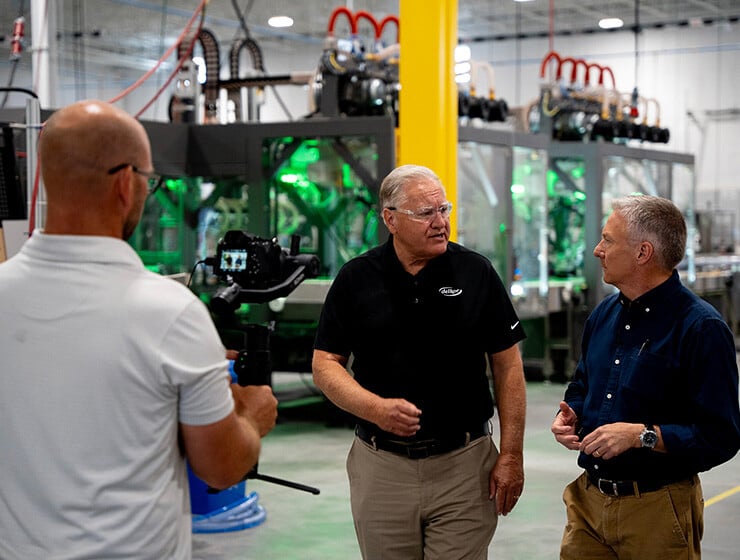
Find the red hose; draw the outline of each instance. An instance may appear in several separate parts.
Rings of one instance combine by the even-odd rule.
[[[328,35],[333,36],[334,32],[334,26],[338,17],[342,13],[346,15],[349,21],[352,35],[357,33],[357,23],[351,11],[347,7],[340,6],[335,9],[332,13],[329,20],[327,32],[328,32]]]
[[[584,59],[574,59],[573,64],[573,68],[571,74],[571,84],[576,84],[578,67],[582,65],[586,70],[586,74],[588,73],[588,65]],[[586,75],[586,80],[589,78]]]
[[[550,51],[543,59],[541,64],[540,73],[540,77],[544,78],[547,65],[552,58],[556,59],[558,63],[558,77],[560,74],[560,67],[562,63],[560,56],[556,51]]]
[[[354,14],[354,19],[355,33],[357,33],[359,26],[359,19],[367,19],[372,24],[374,31],[376,40],[380,37],[381,29],[377,21],[372,14],[364,10],[360,10]]]
[[[616,85],[615,78],[613,72],[610,67],[606,66],[601,69],[600,79],[599,83],[603,85],[603,73],[606,72],[610,75],[612,83],[613,88],[616,89]]]
[[[379,35],[375,38],[379,39],[382,35],[384,29],[387,24],[392,22],[396,24],[397,29],[397,33],[396,42],[400,42],[400,27],[399,18],[394,15],[388,15],[381,20],[379,24]]]

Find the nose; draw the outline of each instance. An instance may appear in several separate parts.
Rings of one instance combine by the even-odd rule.
[[[593,253],[593,255],[597,258],[601,259],[603,258],[605,254],[603,250],[601,249],[600,248],[600,243],[594,248]]]
[[[447,220],[442,214],[439,209],[436,209],[433,217],[430,223],[433,227],[440,227],[440,223],[443,228],[447,224]]]

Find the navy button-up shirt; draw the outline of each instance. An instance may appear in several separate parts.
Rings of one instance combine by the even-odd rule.
[[[581,438],[601,425],[617,422],[641,423],[659,425],[668,454],[639,448],[631,449],[608,461],[581,453],[578,462],[580,466],[602,478],[617,480],[676,480],[707,470],[732,458],[740,447],[740,412],[738,404],[738,375],[733,334],[714,308],[684,287],[675,271],[667,281],[632,302],[619,293],[609,296],[596,307],[586,322],[582,343],[582,354],[573,381],[566,390],[565,400],[577,413]]]

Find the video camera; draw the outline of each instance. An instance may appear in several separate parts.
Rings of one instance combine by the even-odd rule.
[[[290,294],[304,279],[317,277],[321,265],[317,256],[308,254],[299,254],[300,236],[292,235],[290,251],[283,249],[275,238],[268,240],[237,230],[227,232],[218,243],[216,258],[206,260],[212,265],[214,274],[228,286],[217,291],[211,298],[210,307],[214,314],[222,317],[233,316],[233,312],[243,303],[264,303]],[[241,326],[244,348],[240,350],[233,366],[239,385],[271,385],[270,328],[264,325],[249,324]],[[259,473],[256,466],[245,475],[244,479],[258,479],[319,495],[319,489],[309,486]],[[208,492],[218,492],[210,488]]]
[[[304,279],[316,277],[319,273],[320,261],[315,255],[299,254],[300,236],[294,235],[291,239],[291,247],[288,252],[280,246],[275,238],[268,240],[237,230],[227,232],[218,244],[216,257],[213,266],[214,274],[229,285],[215,293],[211,301],[211,309],[217,314],[221,315],[234,311],[243,303],[264,303],[290,294]]]

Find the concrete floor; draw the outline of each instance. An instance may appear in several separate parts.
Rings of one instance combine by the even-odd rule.
[[[321,405],[292,406],[286,399],[279,425],[264,439],[259,471],[264,474],[296,481],[320,488],[322,494],[314,495],[257,480],[247,481],[247,493],[256,491],[267,515],[265,522],[255,527],[228,533],[194,534],[194,558],[201,560],[360,560],[349,505],[349,493],[344,462],[354,433]],[[561,496],[564,486],[580,474],[575,454],[556,443],[548,429],[564,391],[564,384],[528,383],[528,421],[525,440],[525,491],[516,509],[500,521],[490,549],[490,557],[508,560],[551,560],[558,557],[559,544],[565,520]],[[706,504],[705,514],[704,557],[709,560],[737,560],[740,556],[740,455],[731,461],[701,476]],[[310,377],[297,374],[275,374],[274,387],[279,396],[287,390],[292,398],[301,392],[309,396],[311,388]]]

